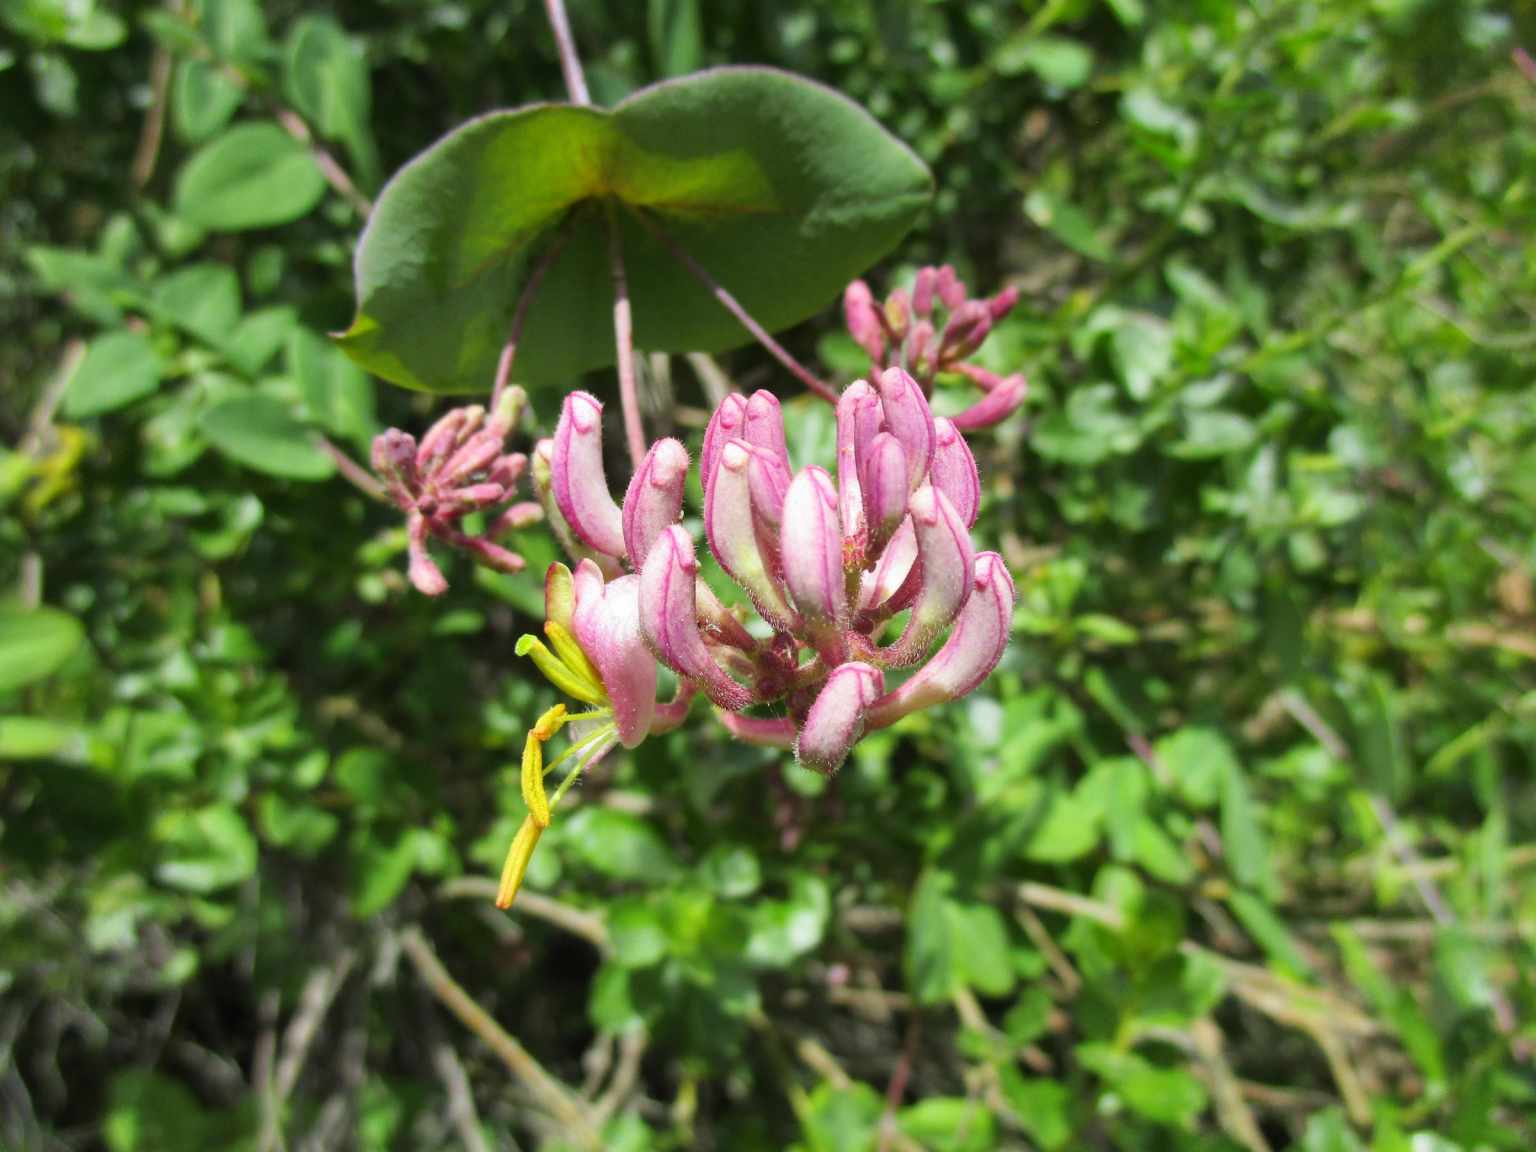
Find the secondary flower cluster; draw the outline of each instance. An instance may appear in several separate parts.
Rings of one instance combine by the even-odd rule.
[[[371,463],[391,501],[407,514],[409,578],[418,591],[433,597],[444,593],[448,582],[426,548],[429,537],[464,550],[491,567],[508,572],[519,572],[526,564],[521,556],[495,543],[498,535],[540,520],[542,513],[537,502],[514,502],[517,484],[528,463],[524,453],[506,453],[505,443],[527,400],[522,388],[507,388],[492,413],[477,405],[452,409],[431,426],[418,445],[412,435],[392,428],[374,438]],[[462,529],[462,520],[472,513],[492,513],[493,517],[481,533],[470,535]]]
[[[845,323],[850,333],[869,356],[876,374],[891,365],[903,367],[919,382],[925,396],[931,396],[936,378],[941,374],[960,374],[979,386],[985,395],[952,419],[957,427],[967,431],[996,424],[1020,406],[1027,396],[1027,383],[1022,373],[1002,377],[968,360],[980,348],[996,323],[1010,313],[1020,297],[1017,289],[1011,286],[991,297],[973,298],[951,265],[921,267],[910,292],[897,288],[880,304],[864,281],[855,279],[844,292]]]

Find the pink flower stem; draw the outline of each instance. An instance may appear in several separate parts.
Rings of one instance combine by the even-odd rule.
[[[319,447],[332,459],[341,475],[363,493],[376,500],[383,501],[387,499],[385,489],[373,475],[351,458],[348,454],[327,438],[322,435],[317,437]]]
[[[490,411],[495,412],[504,391],[510,381],[512,368],[527,314],[543,280],[568,240],[568,230],[562,225],[534,266],[519,296],[508,331],[508,337],[500,356],[491,396]]]
[[[644,213],[637,212],[636,217],[669,252],[680,263],[714,295],[717,301],[787,370],[813,392],[830,403],[836,404],[839,395],[833,387],[812,373],[762,327],[733,295],[720,284],[652,218]]]
[[[620,395],[627,443],[633,468],[638,471],[648,449],[640,414],[635,366],[632,315],[622,249],[622,239],[617,217],[610,206],[608,214],[610,262],[614,294],[614,327]]]
[[[578,105],[591,104],[581,63],[567,18],[563,0],[545,0],[546,12],[559,53],[564,80],[571,103]]]

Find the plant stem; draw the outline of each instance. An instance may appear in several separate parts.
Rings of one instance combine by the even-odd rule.
[[[529,1093],[585,1147],[598,1150],[601,1145],[585,1110],[572,1092],[548,1073],[520,1043],[503,1029],[450,975],[419,930],[412,928],[401,937],[401,947],[432,994],[488,1046]]]
[[[322,435],[317,435],[317,441],[320,447],[334,462],[339,473],[355,487],[372,499],[386,501],[384,488],[375,477],[328,438]]]
[[[562,227],[553,237],[531,272],[519,296],[508,331],[508,336],[501,353],[494,382],[489,409],[494,412],[510,379],[515,356],[527,315],[545,276],[549,272],[568,239],[568,231]]]
[[[614,329],[620,394],[627,443],[633,467],[638,470],[646,453],[645,435],[640,415],[634,353],[632,314],[622,249],[622,240],[617,218],[610,205],[607,214],[611,271],[614,296]]]
[[[676,259],[715,296],[716,300],[785,368],[815,394],[835,405],[838,399],[837,391],[803,365],[762,327],[733,295],[719,283],[653,219],[646,214],[637,212],[636,216],[640,222]]]
[[[356,186],[343,166],[315,137],[306,121],[296,111],[272,100],[269,106],[278,123],[291,138],[308,147],[315,162],[328,184],[365,220],[371,213],[373,203]]]
[[[546,13],[558,48],[564,80],[571,103],[578,105],[587,105],[591,104],[581,63],[565,12],[564,0],[545,0]]]

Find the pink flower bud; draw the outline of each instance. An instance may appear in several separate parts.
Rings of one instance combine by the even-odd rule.
[[[975,459],[968,445],[952,420],[945,418],[935,418],[936,445],[929,475],[930,482],[947,497],[968,529],[974,526],[979,509],[980,491],[979,473]]]
[[[465,433],[465,424],[476,411],[468,406],[450,410],[435,422],[422,437],[418,451],[416,463],[418,471],[424,475],[431,474],[460,441]]]
[[[917,554],[915,532],[909,515],[901,523],[879,556],[875,569],[861,580],[860,609],[866,611],[882,608],[906,585],[916,563]],[[892,606],[890,613],[900,609]]]
[[[732,680],[713,658],[700,631],[697,613],[697,588],[699,568],[691,538],[680,525],[669,526],[651,547],[640,576],[639,622],[642,636],[656,658],[680,675],[697,682],[714,703],[730,711],[738,711],[751,704],[752,694]]]
[[[758,717],[744,716],[729,711],[718,714],[722,724],[732,735],[746,743],[789,750],[793,748],[796,740],[796,731],[792,720],[787,717]]]
[[[970,594],[974,552],[968,531],[959,514],[945,496],[930,485],[925,485],[912,496],[909,507],[915,532],[920,578],[907,625],[898,641],[885,651],[886,659],[898,664],[920,659],[932,643],[956,616]]]
[[[1020,290],[1015,286],[1009,285],[990,298],[987,303],[991,318],[995,322],[1000,320],[1007,316],[1016,305],[1020,297]]]
[[[941,360],[947,361],[963,359],[978,349],[991,331],[992,317],[986,303],[981,301],[966,301],[952,313],[944,331],[939,355]]]
[[[689,456],[682,443],[667,437],[654,443],[630,482],[622,508],[622,521],[626,551],[632,565],[639,567],[657,537],[669,526],[677,522],[682,511]]]
[[[786,472],[792,471],[787,446],[781,406],[776,396],[767,390],[758,390],[749,398],[745,416],[745,426],[741,438],[748,443],[768,451],[781,461]]]
[[[654,710],[657,685],[657,665],[641,635],[639,623],[640,578],[630,574],[604,585],[602,575],[592,561],[584,560],[575,573],[575,605],[572,617],[573,633],[579,645],[597,669],[612,706],[615,726],[625,747],[634,748],[648,735]]]
[[[829,475],[819,467],[811,466],[802,470],[794,477],[785,500],[781,540],[782,568],[793,602],[806,619],[824,624],[840,621],[845,613],[846,598],[842,563],[843,553],[836,490]]]
[[[968,431],[992,426],[1002,421],[1022,405],[1028,394],[1027,382],[1022,374],[1014,374],[1003,379],[1000,384],[970,407],[951,418],[957,428]]]
[[[912,305],[914,313],[925,318],[931,314],[938,278],[938,269],[932,266],[926,266],[918,270],[915,280],[912,297]]]
[[[915,491],[929,470],[935,438],[932,413],[919,385],[913,377],[899,367],[892,367],[880,375],[878,384],[886,430],[896,437],[906,453],[909,491]]]
[[[754,518],[765,539],[777,546],[785,498],[791,481],[791,475],[786,461],[769,450],[754,444],[749,446],[748,482]]]
[[[747,591],[761,615],[779,627],[788,627],[794,618],[765,561],[754,526],[748,472],[752,449],[745,443],[736,439],[722,448],[705,503],[705,530],[712,552],[727,574]]]
[[[907,364],[922,377],[933,367],[931,360],[935,355],[935,333],[932,323],[927,320],[921,320],[914,324],[907,343]]]
[[[739,438],[745,421],[747,400],[738,393],[731,393],[725,397],[711,417],[702,441],[699,466],[701,483],[706,491],[712,482],[720,451],[732,439]]]
[[[530,461],[530,474],[534,491],[550,529],[566,554],[574,560],[593,559],[606,576],[617,576],[621,569],[615,557],[589,548],[577,538],[561,511],[555,498],[553,472],[553,439],[545,438],[536,443]]]
[[[438,469],[438,479],[441,484],[450,485],[488,469],[502,454],[504,437],[494,429],[486,428],[464,440],[461,444]]]
[[[885,302],[883,311],[885,323],[888,330],[899,343],[904,339],[911,317],[911,303],[907,292],[902,289],[896,289],[890,293]]]
[[[958,277],[952,265],[945,264],[938,269],[937,290],[944,307],[951,312],[957,309],[967,300],[968,292],[966,286]]]
[[[893,434],[882,432],[871,443],[863,463],[862,478],[868,539],[868,556],[878,556],[907,512],[909,476],[906,454],[901,444]]]
[[[988,551],[976,556],[972,571],[971,592],[945,643],[931,659],[904,683],[875,702],[868,712],[866,726],[870,729],[885,727],[911,712],[967,695],[992,673],[1007,646],[1012,616],[1014,591],[1013,580],[1000,556]]]
[[[622,512],[610,495],[604,471],[601,426],[602,404],[588,393],[577,391],[566,397],[556,431],[551,461],[554,498],[565,520],[577,537],[592,548],[613,557],[623,557],[625,548]]]
[[[860,475],[862,455],[878,432],[882,416],[878,393],[867,381],[859,380],[849,385],[842,394],[837,405],[837,467],[840,511],[844,536],[852,540],[857,539],[864,530],[864,511]]]
[[[412,511],[408,518],[408,577],[415,588],[424,595],[435,597],[446,592],[448,584],[441,570],[433,560],[427,550],[428,523],[420,512]]]
[[[884,362],[886,343],[885,331],[878,314],[872,294],[867,284],[861,280],[855,280],[846,287],[843,301],[845,325],[854,339],[877,365]]]
[[[853,662],[840,665],[831,673],[808,712],[796,743],[796,756],[802,764],[826,775],[836,772],[864,731],[866,711],[883,693],[884,681],[882,671],[868,664]]]

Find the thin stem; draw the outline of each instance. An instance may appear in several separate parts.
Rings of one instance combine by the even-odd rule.
[[[611,727],[605,726],[589,734],[566,748],[556,757],[545,765],[544,774],[548,775],[567,759],[574,755],[578,756],[589,749],[600,740],[611,734]],[[589,715],[603,715],[599,713]]]
[[[306,121],[295,110],[271,100],[270,109],[280,125],[291,138],[309,148],[312,156],[326,181],[360,216],[366,219],[372,212],[372,201],[358,189],[345,169],[332,153],[317,140]]]
[[[320,448],[332,459],[341,475],[367,496],[382,502],[387,502],[385,490],[377,479],[328,438],[320,434],[316,439]]]
[[[510,379],[513,365],[527,315],[545,276],[553,265],[568,239],[568,231],[562,227],[556,234],[534,267],[519,296],[509,328],[507,340],[501,352],[491,395],[490,410],[494,412]]]
[[[152,59],[150,73],[150,100],[131,167],[131,178],[135,187],[141,189],[148,184],[153,174],[163,139],[172,63],[170,52],[164,45],[159,45]],[[173,14],[180,15],[181,3],[177,0],[168,5]]]
[[[839,395],[833,387],[815,375],[774,339],[731,293],[720,284],[650,216],[637,212],[636,216],[644,227],[697,279],[705,286],[722,306],[786,369],[810,390],[830,403],[836,404]]]
[[[622,240],[617,217],[610,206],[607,213],[609,235],[610,265],[614,295],[614,327],[620,395],[627,443],[633,467],[638,470],[646,454],[645,436],[640,414],[634,352],[632,314],[622,250]]]
[[[419,930],[412,928],[402,935],[400,942],[402,949],[431,993],[490,1048],[513,1075],[551,1116],[566,1126],[583,1147],[599,1149],[600,1143],[589,1116],[574,1093],[544,1070],[537,1060],[453,979]]]
[[[581,63],[567,18],[563,0],[545,0],[546,13],[559,51],[563,76],[570,100],[575,105],[587,105],[591,103]]]

